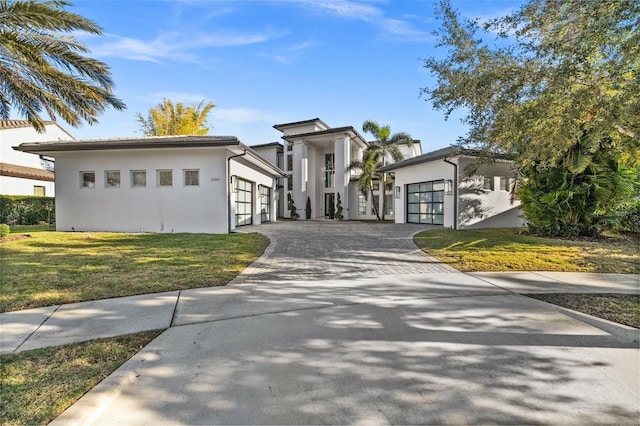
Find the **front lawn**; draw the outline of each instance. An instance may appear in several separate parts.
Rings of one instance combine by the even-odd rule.
[[[2,291],[0,295],[0,312],[12,311],[58,304],[132,295],[226,284],[262,254],[268,244],[268,240],[260,234],[237,234],[221,235],[199,234],[143,234],[34,232],[27,235],[12,232],[8,237],[0,240],[0,254],[2,261]]]
[[[520,229],[451,230],[442,229],[422,232],[414,238],[415,243],[427,253],[463,272],[488,271],[554,271],[610,273],[640,273],[640,261],[639,244],[637,240],[621,238],[606,238],[595,240],[572,240],[536,237],[528,234],[526,230]]]
[[[156,337],[162,331],[148,331],[140,333],[61,346],[39,349],[0,356],[0,394],[2,402],[0,413],[0,425],[46,425]]]

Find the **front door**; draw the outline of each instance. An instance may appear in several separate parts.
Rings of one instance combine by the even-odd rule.
[[[325,193],[325,200],[324,207],[325,211],[324,213],[325,217],[327,217],[331,219],[334,219],[335,212],[334,197],[334,193]]]

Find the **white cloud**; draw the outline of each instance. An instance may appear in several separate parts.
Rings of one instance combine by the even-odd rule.
[[[345,0],[289,0],[293,2],[309,6],[313,8],[323,10],[336,16],[349,19],[359,20],[376,25],[380,28],[385,36],[399,38],[404,40],[419,41],[428,41],[433,40],[433,36],[429,33],[416,29],[409,21],[397,19],[387,17],[383,9],[369,4]]]
[[[91,46],[92,54],[99,57],[116,57],[134,60],[156,62],[161,62],[168,60],[187,62],[198,62],[197,50],[213,47],[226,47],[262,43],[286,35],[286,33],[268,28],[262,32],[250,34],[223,32],[212,34],[192,34],[176,32],[163,34],[152,40],[147,41],[113,34],[107,34],[99,40],[106,41]]]

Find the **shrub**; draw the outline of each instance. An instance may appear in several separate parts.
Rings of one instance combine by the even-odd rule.
[[[619,223],[619,229],[624,232],[640,233],[640,200],[635,200],[637,201],[632,202],[625,206],[621,212]]]
[[[0,225],[0,237],[3,237],[9,234],[10,233],[10,229],[9,225],[3,223],[1,224]]]
[[[299,216],[292,197],[291,193],[287,193],[288,199],[288,208],[290,212],[290,218],[293,220],[297,220]]]
[[[31,225],[44,222],[49,223],[53,221],[55,217],[55,205],[54,198],[50,197],[16,196],[0,195],[0,223],[16,224],[23,225]]]

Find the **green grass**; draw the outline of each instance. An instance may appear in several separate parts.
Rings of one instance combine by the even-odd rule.
[[[466,272],[481,271],[554,271],[610,273],[640,273],[640,260],[638,240],[619,238],[608,238],[595,241],[543,238],[530,235],[523,229],[449,230],[443,229],[419,233],[413,240],[424,251],[459,270]]]
[[[37,225],[11,225],[10,227],[11,233],[31,233],[36,232],[55,231],[55,225],[43,224],[39,224]]]
[[[37,232],[28,237],[17,238],[17,234],[9,234],[10,239],[0,242],[2,265],[2,291],[0,295],[0,312],[11,311],[51,305],[115,297],[226,284],[264,252],[269,240],[258,234],[235,234],[221,235],[199,234],[141,234]]]
[[[637,328],[640,328],[640,296],[628,294],[526,294],[526,296],[565,307],[571,309],[611,321],[623,324]]]
[[[140,333],[74,344],[28,351],[0,356],[0,395],[2,402],[0,413],[0,425],[44,425],[51,421],[161,333],[161,331],[150,331]]]

